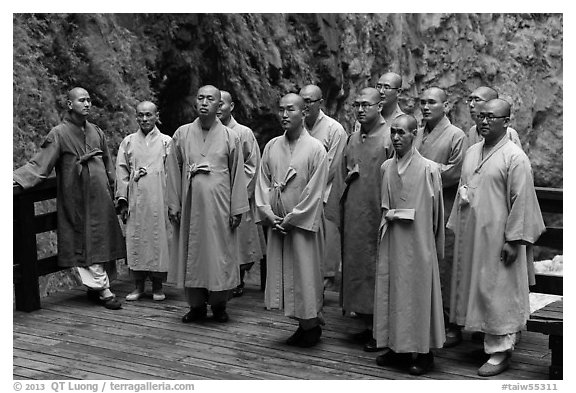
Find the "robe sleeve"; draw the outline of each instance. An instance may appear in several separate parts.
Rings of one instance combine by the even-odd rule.
[[[512,128],[508,128],[509,136],[510,140],[522,149],[522,145],[518,134],[516,130]]]
[[[449,187],[458,184],[461,172],[462,165],[465,153],[468,147],[468,143],[466,135],[460,129],[459,132],[452,137],[449,157],[446,164],[441,164],[441,172],[443,187]]]
[[[32,187],[38,184],[44,180],[50,175],[60,156],[60,144],[57,132],[53,129],[46,137],[42,144],[40,149],[28,163],[14,171],[13,176],[13,180],[17,182],[22,188],[27,189]]]
[[[438,262],[444,258],[445,230],[444,229],[444,214],[443,189],[440,168],[437,166],[433,166],[430,170],[430,178],[431,192],[433,199],[433,227],[435,239]]]
[[[309,180],[307,184],[300,195],[299,201],[293,209],[284,218],[282,226],[288,224],[304,230],[315,232],[318,230],[323,207],[323,198],[329,169],[327,159],[327,153],[323,147],[316,150],[308,166],[309,170],[308,176]]]
[[[270,192],[272,184],[272,178],[270,168],[270,149],[274,141],[271,141],[266,145],[260,162],[258,174],[256,178],[255,192],[256,214],[256,223],[268,224],[267,222],[270,218],[275,216],[272,210],[270,200]]]
[[[327,184],[331,184],[332,183],[341,163],[340,157],[342,156],[344,148],[346,145],[347,135],[343,127],[338,123],[333,124],[333,137],[331,141],[331,146],[327,153],[327,157],[329,168]]]
[[[229,145],[229,158],[230,184],[231,195],[230,198],[230,215],[233,216],[241,214],[249,210],[249,206],[246,179],[244,172],[244,161],[242,149],[240,143],[240,137],[231,130],[228,141]]]
[[[325,211],[325,218],[335,223],[340,227],[341,225],[341,220],[340,201],[346,186],[345,180],[348,173],[346,149],[350,139],[350,135],[347,135],[344,142],[341,154],[335,158],[332,164],[334,168],[334,176],[332,180],[330,193],[326,202]]]
[[[250,129],[246,129],[242,136],[242,151],[244,159],[244,171],[246,178],[248,198],[253,198],[256,184],[256,177],[259,163],[261,158],[258,144],[254,135]]]
[[[110,195],[111,199],[114,200],[115,174],[115,167],[109,150],[104,132],[100,128],[96,127],[100,135],[101,141],[101,149],[103,152],[102,156],[109,185]]]
[[[521,241],[532,244],[536,242],[540,235],[544,232],[545,228],[533,183],[532,172],[529,160],[525,155],[514,155],[509,166],[507,177],[507,191],[509,208],[509,212],[505,228],[505,239],[507,242],[512,241]]]
[[[128,187],[130,176],[131,171],[129,158],[128,151],[130,147],[130,143],[129,136],[122,141],[119,147],[118,153],[116,161],[116,191],[115,195],[116,199],[122,198],[128,201]]]
[[[181,132],[177,130],[169,144],[167,157],[166,158],[166,171],[167,175],[166,196],[168,208],[170,212],[174,214],[181,211],[182,183],[182,169],[183,159],[181,142],[180,137]]]

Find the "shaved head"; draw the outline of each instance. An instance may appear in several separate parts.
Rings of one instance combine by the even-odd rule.
[[[470,96],[473,97],[477,97],[481,98],[486,101],[499,98],[498,97],[498,92],[494,89],[490,87],[486,86],[480,86],[472,92]]]
[[[380,100],[380,93],[376,88],[370,87],[366,87],[368,88],[365,88],[360,91],[360,95],[375,101],[373,103],[381,101]]]
[[[438,87],[432,87],[424,91],[423,95],[429,95],[433,96],[439,101],[443,103],[445,103],[446,102],[448,98],[446,92],[442,89]]]
[[[284,101],[290,102],[296,106],[301,110],[303,110],[305,106],[305,104],[304,100],[300,95],[293,93],[288,93],[281,98],[281,102]]]
[[[510,117],[511,113],[511,104],[506,101],[502,99],[492,99],[485,104],[484,110],[491,111],[494,115]]]
[[[212,85],[206,85],[201,87],[198,89],[198,93],[200,96],[201,92],[205,94],[211,94],[218,102],[221,98],[221,93],[219,89]]]
[[[394,119],[392,124],[403,128],[407,131],[412,131],[417,130],[418,124],[417,126],[417,121],[412,115],[408,114],[402,114]]]
[[[221,95],[221,99],[229,104],[230,104],[233,102],[231,94],[227,91],[223,90],[220,90]]]
[[[302,96],[309,96],[310,99],[317,100],[322,99],[322,92],[320,88],[316,85],[311,84],[305,86],[300,90],[299,94]]]
[[[137,105],[136,110],[137,112],[148,111],[157,113],[157,107],[153,102],[149,101],[142,101]]]
[[[392,72],[388,72],[380,76],[378,83],[384,85],[386,84],[393,88],[401,88],[402,86],[402,78],[399,74]]]
[[[79,87],[75,87],[68,91],[67,96],[67,97],[69,101],[73,101],[76,98],[81,95],[88,95],[88,91],[83,88]]]

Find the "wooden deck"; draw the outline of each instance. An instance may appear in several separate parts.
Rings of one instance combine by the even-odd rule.
[[[263,294],[257,287],[247,288],[243,297],[231,299],[228,307],[231,321],[223,325],[208,320],[195,324],[184,324],[179,320],[187,310],[182,291],[171,287],[166,287],[167,300],[154,303],[150,297],[134,302],[123,302],[123,310],[111,311],[89,302],[82,287],[42,298],[42,309],[29,313],[13,310],[13,378],[54,380],[71,379],[187,380],[288,379],[346,379],[351,380],[374,379],[418,379],[453,380],[486,379],[476,376],[477,369],[485,360],[480,342],[472,342],[467,334],[463,344],[455,348],[435,350],[435,370],[422,377],[414,377],[401,370],[382,368],[375,364],[376,354],[363,352],[360,347],[348,341],[349,334],[359,331],[359,321],[341,315],[336,294],[328,291],[325,310],[326,323],[320,344],[312,349],[287,347],[283,342],[296,328],[296,322],[283,316],[282,312],[265,310],[263,306]],[[548,367],[551,361],[547,338],[544,334],[522,331],[522,339],[514,353],[511,368],[506,372],[490,379],[515,380],[548,380]],[[114,281],[113,290],[123,298],[133,287],[128,281]]]

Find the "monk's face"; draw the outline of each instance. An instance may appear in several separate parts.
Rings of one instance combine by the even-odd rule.
[[[444,117],[445,111],[445,104],[442,100],[441,94],[437,90],[431,89],[424,92],[420,99],[420,107],[424,121],[429,122],[435,123],[439,121]]]
[[[355,99],[353,106],[356,112],[356,118],[360,124],[371,124],[377,118],[380,116],[380,112],[382,108],[382,104],[380,102],[380,96],[376,89],[374,89],[375,94],[373,94],[368,91],[362,91],[360,95]]]
[[[416,134],[416,129],[410,130],[410,128],[407,119],[401,118],[393,121],[390,131],[391,133],[391,138],[393,147],[398,157],[403,157],[406,153],[410,151]]]
[[[82,89],[76,89],[71,93],[71,97],[68,101],[68,107],[71,112],[82,117],[87,117],[89,114],[92,105],[91,102],[90,96],[86,90]]]
[[[196,108],[200,117],[207,117],[205,118],[215,117],[217,113],[220,106],[220,101],[221,99],[219,90],[211,86],[204,86],[198,90],[196,101]]]
[[[291,131],[301,127],[304,117],[304,112],[301,103],[298,99],[300,97],[293,95],[287,95],[280,100],[278,113],[279,115],[281,124],[284,131]]]
[[[158,115],[157,110],[154,104],[150,102],[140,103],[137,107],[136,116],[137,123],[139,124],[141,130],[146,134],[153,130],[155,126],[158,119]]]
[[[225,124],[229,122],[231,117],[231,113],[234,107],[231,96],[226,92],[221,92],[220,106],[217,113],[218,118]]]
[[[478,115],[478,126],[480,135],[484,137],[486,143],[490,144],[503,136],[506,132],[509,121],[509,117],[505,107],[501,105],[499,105],[498,100],[493,100],[487,102],[482,110]]]
[[[485,104],[490,98],[487,93],[487,90],[480,88],[478,88],[471,93],[468,98],[467,101],[469,108],[469,112],[471,117],[473,121],[477,123],[477,116],[482,110]]]
[[[305,112],[306,116],[310,116],[312,118],[316,118],[319,113],[322,101],[321,95],[321,91],[310,86],[302,89],[299,94],[303,99],[305,103]]]
[[[386,107],[397,102],[399,95],[401,86],[401,82],[395,78],[393,74],[386,74],[381,76],[377,83],[376,88],[380,94],[382,105]]]

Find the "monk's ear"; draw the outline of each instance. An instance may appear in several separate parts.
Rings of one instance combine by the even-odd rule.
[[[510,117],[506,117],[503,122],[503,125],[505,128],[509,127],[510,121]]]
[[[230,106],[230,110],[233,111],[235,106],[234,103],[235,102],[231,102]]]
[[[412,130],[411,133],[414,137],[416,137],[418,129],[417,131],[417,128],[416,128]]]
[[[68,99],[66,102],[68,109],[71,110],[72,108],[72,101]]]

